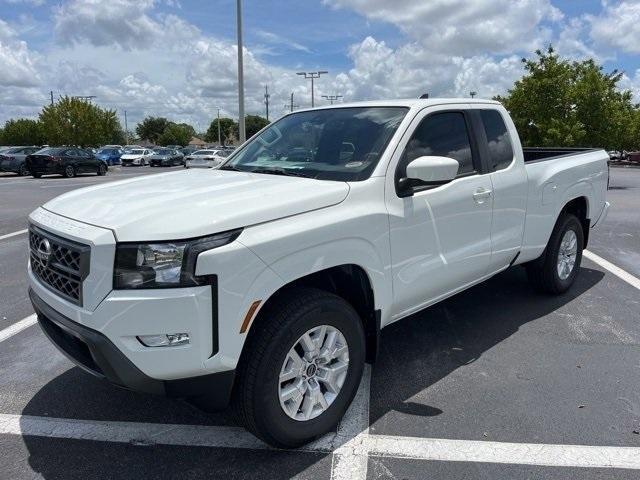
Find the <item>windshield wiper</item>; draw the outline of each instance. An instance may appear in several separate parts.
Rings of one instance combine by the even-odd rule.
[[[218,169],[220,170],[224,170],[242,172],[250,172],[247,170],[243,170],[231,165],[223,165],[223,166]]]
[[[273,174],[275,175],[290,176],[306,178],[310,178],[309,176],[303,173],[282,168],[266,167],[259,167],[248,171],[251,173]]]

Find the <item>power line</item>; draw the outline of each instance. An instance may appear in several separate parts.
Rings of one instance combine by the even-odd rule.
[[[318,78],[323,74],[327,74],[329,72],[327,71],[318,71],[316,72],[298,72],[297,75],[304,76],[305,79],[310,79],[311,81],[311,105],[312,109],[315,106],[314,101],[314,80]]]

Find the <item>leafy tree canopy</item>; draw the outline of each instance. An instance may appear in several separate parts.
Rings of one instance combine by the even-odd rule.
[[[42,125],[39,121],[28,119],[11,119],[6,122],[4,128],[0,130],[0,144],[5,145],[43,145],[45,141]]]
[[[159,137],[156,143],[163,146],[170,145],[177,145],[186,146],[194,135],[196,131],[190,125],[184,124],[169,123]]]
[[[124,139],[124,133],[114,110],[103,109],[86,100],[70,97],[62,97],[56,104],[44,106],[39,116],[39,121],[42,126],[46,142],[51,145],[64,145],[95,146],[111,143],[121,143]]]
[[[136,133],[141,139],[145,139],[153,143],[157,143],[159,138],[164,132],[170,122],[165,117],[153,117],[151,116],[146,118],[136,126]]]
[[[622,150],[638,148],[640,140],[637,136],[639,115],[638,106],[633,104],[631,92],[619,89],[618,84],[624,74],[615,70],[606,74],[601,66],[591,59],[578,62],[560,58],[551,45],[546,51],[536,50],[534,59],[523,59],[526,73],[505,96],[495,97],[509,110],[519,133],[524,146],[580,146]]]
[[[238,124],[230,118],[220,118],[220,136],[223,146],[232,139],[237,138],[238,134]],[[204,138],[207,142],[216,143],[218,142],[218,120],[216,117],[211,123],[206,133]]]
[[[245,119],[246,137],[249,138],[256,134],[259,131],[270,123],[266,118],[256,115],[247,115]]]

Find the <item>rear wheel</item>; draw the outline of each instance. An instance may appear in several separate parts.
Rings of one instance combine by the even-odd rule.
[[[103,176],[105,175],[107,171],[107,167],[104,163],[100,163],[97,170],[97,175],[99,176]]]
[[[330,293],[314,289],[301,288],[291,290],[274,299],[259,315],[269,321],[257,322],[244,348],[245,354],[238,368],[238,381],[234,394],[234,404],[241,422],[255,435],[271,445],[281,447],[298,447],[335,428],[353,399],[361,379],[365,357],[365,343],[362,322],[352,306],[343,299]]]
[[[64,174],[63,172],[64,177],[68,178],[72,178],[76,176],[76,172],[75,168],[71,165],[67,165],[64,170]]]
[[[25,164],[23,164],[25,163],[21,164],[18,170],[18,175],[21,176],[25,176],[29,174],[29,171]]]
[[[42,173],[36,172],[31,175],[35,178],[40,178],[42,177]]]
[[[563,214],[557,221],[546,248],[541,257],[527,265],[527,272],[529,280],[536,290],[547,293],[558,294],[566,292],[574,282],[580,267],[584,242],[584,234],[581,222],[574,214]]]

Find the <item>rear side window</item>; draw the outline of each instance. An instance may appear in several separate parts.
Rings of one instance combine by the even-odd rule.
[[[464,115],[460,112],[444,112],[430,115],[421,122],[414,132],[406,147],[400,166],[400,176],[404,176],[406,172],[406,166],[413,160],[421,156],[442,156],[452,158],[460,163],[458,175],[475,172],[469,136]]]
[[[495,110],[481,110],[481,116],[487,139],[489,155],[492,168],[493,171],[507,168],[512,163],[514,155],[509,135],[503,119],[500,113]]]

